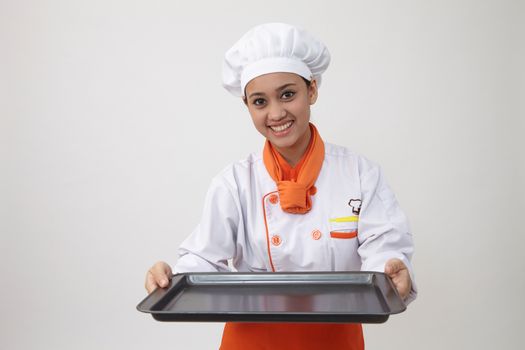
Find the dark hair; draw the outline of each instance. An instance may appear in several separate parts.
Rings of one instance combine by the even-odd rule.
[[[309,80],[301,76],[301,77],[306,84],[307,87],[309,88],[311,84],[311,80]]]

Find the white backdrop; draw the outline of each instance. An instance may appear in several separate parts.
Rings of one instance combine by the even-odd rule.
[[[386,324],[365,326],[367,349],[521,349],[525,307],[524,260],[520,258],[525,240],[521,219],[524,212],[525,16],[524,1],[211,1],[207,2],[96,0],[28,1],[0,0],[0,279],[0,349],[217,349],[223,324],[203,323],[160,323],[134,309],[145,294],[143,281],[146,270],[156,260],[176,261],[176,248],[198,222],[207,185],[218,170],[262,147],[263,140],[254,129],[243,104],[220,87],[222,54],[249,28],[268,21],[284,21],[304,27],[327,44],[333,56],[312,115],[325,141],[345,145],[381,164],[401,204],[411,220],[416,245],[415,266],[420,296],[405,313],[391,317]]]

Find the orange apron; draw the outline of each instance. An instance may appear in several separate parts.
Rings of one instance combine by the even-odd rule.
[[[364,350],[364,342],[361,324],[303,323],[226,323],[223,334],[220,350],[250,350],[254,349],[281,350],[316,350],[320,349],[341,350]],[[298,214],[303,214],[309,211],[311,207],[310,195],[315,195],[314,183],[320,171],[324,157],[324,144],[315,127],[310,123],[311,133],[310,143],[302,158],[293,169],[280,154],[274,150],[268,140],[263,153],[266,168],[278,186],[283,211]]]
[[[364,350],[364,342],[361,324],[301,323],[226,323],[221,344],[220,350],[302,350]]]

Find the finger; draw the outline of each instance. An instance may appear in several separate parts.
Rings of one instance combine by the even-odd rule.
[[[385,273],[391,277],[401,271],[407,268],[406,267],[402,261],[398,259],[395,258],[393,259],[388,260],[385,266]]]
[[[153,275],[149,270],[146,276],[146,280],[145,287],[148,292],[149,293],[153,292],[158,286],[158,285]]]
[[[162,261],[158,261],[160,262],[155,263],[150,270],[155,274],[161,274],[170,275],[172,271],[170,266],[166,263]]]
[[[410,276],[407,270],[404,270],[399,273],[393,278],[392,279],[392,283],[393,281],[395,287],[402,299],[405,299],[409,294],[412,286]]]
[[[161,287],[166,287],[169,283],[172,274],[169,265],[163,262],[157,262],[150,270],[151,274],[152,274],[157,285]]]

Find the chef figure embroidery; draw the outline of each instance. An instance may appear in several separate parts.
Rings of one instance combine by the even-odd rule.
[[[348,203],[348,204],[352,209],[353,214],[358,215],[360,214],[361,204],[361,200],[359,199],[350,199],[350,200]]]

